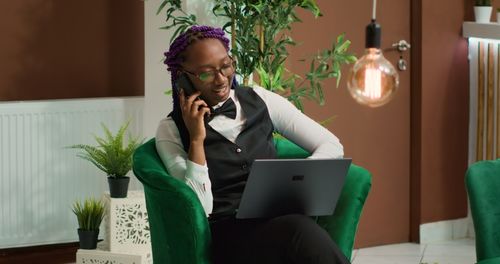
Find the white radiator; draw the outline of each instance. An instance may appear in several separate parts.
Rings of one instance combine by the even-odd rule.
[[[142,97],[85,99],[0,103],[0,248],[4,248],[78,241],[77,231],[77,220],[71,210],[71,205],[75,200],[91,196],[101,198],[104,191],[108,191],[106,175],[86,161],[76,156],[77,150],[64,148],[67,146],[81,143],[95,145],[93,134],[103,136],[101,121],[114,133],[127,120],[132,120],[128,131],[134,135],[142,135],[142,125],[144,102]],[[131,190],[136,190],[142,187],[131,172]]]
[[[469,38],[469,56],[470,78],[470,99],[469,122],[469,164],[482,160],[490,160],[500,158],[500,66],[500,41],[473,38]]]

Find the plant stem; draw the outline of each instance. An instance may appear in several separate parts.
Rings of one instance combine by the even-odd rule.
[[[303,86],[302,85],[307,81],[307,79],[303,79],[298,86],[295,87],[299,88]]]
[[[236,25],[235,12],[235,5],[236,4],[232,3],[231,8],[231,44],[233,51],[236,47],[236,43],[235,38],[236,40],[236,34],[235,30],[236,28],[235,23]]]
[[[260,22],[258,28],[259,26],[259,50],[261,53],[262,54],[264,53],[264,49],[265,39],[264,31],[263,27],[262,22]]]

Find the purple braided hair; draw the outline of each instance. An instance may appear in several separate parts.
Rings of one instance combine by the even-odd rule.
[[[217,28],[201,25],[194,25],[186,31],[175,38],[168,51],[164,53],[165,57],[164,63],[168,66],[167,69],[171,74],[171,82],[173,89],[172,95],[174,112],[175,111],[180,109],[178,97],[178,91],[176,86],[176,82],[179,72],[181,69],[181,63],[185,60],[185,56],[184,52],[188,46],[202,39],[211,38],[220,40],[227,51],[229,51],[229,39],[225,36],[224,32],[221,28]],[[232,89],[237,85],[236,80],[233,80]]]

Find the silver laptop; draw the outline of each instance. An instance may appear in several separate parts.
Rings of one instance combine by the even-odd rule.
[[[274,217],[289,214],[300,214],[312,216],[332,215],[334,211],[342,189],[351,161],[350,157],[342,159],[281,159],[255,160],[248,178],[236,216],[239,219]]]

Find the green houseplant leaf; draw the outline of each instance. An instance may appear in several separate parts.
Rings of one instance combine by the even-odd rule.
[[[75,201],[72,207],[72,210],[76,216],[78,221],[79,228],[83,230],[98,230],[103,219],[105,215],[105,207],[103,202],[99,200],[92,198],[87,198],[83,202]]]
[[[93,135],[98,146],[93,146],[84,144],[80,144],[69,146],[69,148],[78,149],[82,151],[77,156],[90,162],[99,169],[105,172],[108,177],[125,177],[132,167],[132,156],[137,147],[141,145],[143,141],[136,137],[129,136],[126,144],[124,140],[125,134],[130,122],[129,120],[119,128],[119,129],[115,136],[105,125],[101,123],[105,135],[104,138]]]

